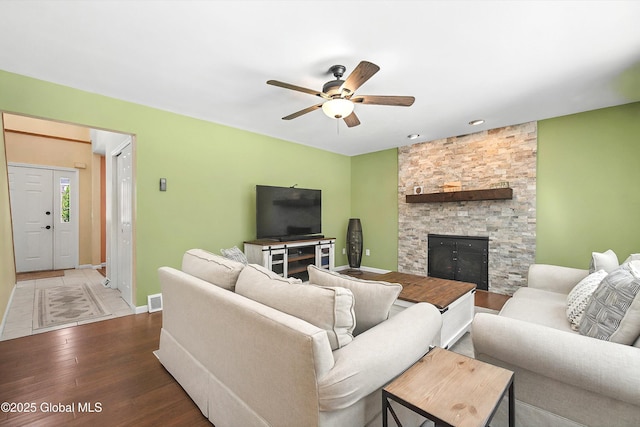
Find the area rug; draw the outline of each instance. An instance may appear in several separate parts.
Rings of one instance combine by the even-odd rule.
[[[34,307],[33,329],[39,329],[51,327],[104,317],[111,314],[105,307],[103,303],[87,284],[80,284],[78,285],[65,285],[40,289],[36,289]]]

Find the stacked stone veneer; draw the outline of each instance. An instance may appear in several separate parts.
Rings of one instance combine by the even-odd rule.
[[[437,140],[401,147],[398,154],[399,184],[399,234],[398,267],[402,273],[427,274],[427,237],[429,233],[489,237],[489,291],[511,295],[518,287],[526,285],[528,267],[535,260],[537,122],[523,124],[485,131],[468,135]],[[506,181],[513,190],[513,200],[472,201],[437,203],[406,203],[405,195],[414,194],[414,186],[423,186],[425,193],[440,192],[444,183],[461,181],[462,190],[487,189],[493,184]]]

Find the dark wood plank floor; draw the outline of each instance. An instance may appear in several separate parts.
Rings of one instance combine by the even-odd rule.
[[[12,412],[0,411],[0,425],[20,426],[26,425],[64,426],[73,425],[109,426],[130,425],[207,426],[211,425],[180,386],[162,366],[152,352],[158,348],[162,313],[153,313],[128,316],[0,342],[0,402],[12,402],[16,405],[33,404],[34,412]],[[72,404],[75,412],[45,412],[55,410],[56,406],[68,410]],[[89,408],[97,412],[88,412]]]

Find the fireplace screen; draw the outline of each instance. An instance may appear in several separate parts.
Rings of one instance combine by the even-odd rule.
[[[428,234],[428,276],[473,283],[477,284],[477,289],[488,290],[488,237],[459,236]]]

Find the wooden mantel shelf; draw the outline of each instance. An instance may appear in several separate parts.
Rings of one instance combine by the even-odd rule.
[[[513,198],[513,188],[498,188],[496,189],[489,189],[446,192],[433,193],[414,195],[406,195],[406,203],[432,203],[447,202],[470,201],[495,200],[505,200]]]

